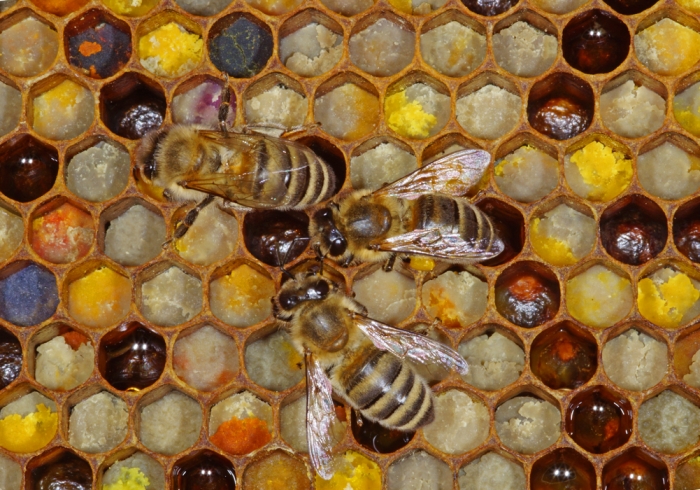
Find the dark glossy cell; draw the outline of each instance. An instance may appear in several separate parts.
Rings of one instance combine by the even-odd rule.
[[[680,252],[694,262],[700,262],[700,200],[695,199],[680,207],[673,217],[673,236],[676,246]]]
[[[493,16],[498,15],[514,7],[518,2],[518,0],[462,0],[462,3],[471,11],[484,16]]]
[[[100,352],[100,370],[103,376],[111,385],[120,390],[139,390],[150,386],[160,378],[166,362],[166,346],[162,337],[137,323],[133,323],[107,334],[102,341]]]
[[[173,484],[175,490],[234,490],[236,486],[236,478],[233,465],[225,458],[217,454],[210,451],[203,451],[193,456],[189,456],[177,462],[173,468]]]
[[[277,266],[284,265],[299,256],[306,248],[308,244],[308,218],[304,213],[291,211],[285,212],[271,210],[247,212],[244,221],[244,239],[246,247],[252,255],[268,265]]]
[[[42,196],[53,187],[58,173],[58,154],[54,148],[42,144],[30,136],[25,135],[0,147],[0,192],[11,199],[23,202],[29,202]]]
[[[66,452],[58,459],[48,464],[39,467],[32,472],[35,490],[90,490],[92,487],[92,471],[90,465],[85,461],[72,453]]]
[[[593,375],[597,367],[597,352],[596,345],[593,339],[586,338],[582,335],[576,335],[565,326],[556,326],[540,334],[533,343],[531,350],[531,368],[534,374],[552,389],[573,389],[587,382]]]
[[[360,423],[358,423],[357,414],[355,410],[351,410],[351,428],[355,440],[364,447],[372,451],[383,454],[395,452],[408,444],[414,436],[414,432],[405,432],[388,429],[375,422],[371,421],[360,415]]]
[[[564,57],[571,66],[587,74],[607,73],[618,67],[626,58],[629,52],[631,39],[629,31],[623,22],[606,12],[595,8],[573,18],[566,26],[563,32],[562,47]]]
[[[131,38],[128,28],[120,29],[117,25],[113,25],[103,12],[99,10],[92,10],[81,16],[67,26],[65,34],[67,39],[67,55],[69,63],[86,75],[98,79],[110,77],[120,71],[128,62],[131,56],[132,49]]]
[[[634,196],[634,200],[617,203],[604,212],[600,221],[600,231],[602,244],[608,253],[614,258],[626,264],[635,265],[640,265],[652,259],[662,251],[668,238],[667,226],[665,216],[662,210],[650,200],[641,196]]]
[[[49,271],[34,263],[30,263],[26,266],[0,280],[0,317],[11,323],[22,326],[30,326],[43,322],[53,315],[59,303],[59,299],[55,276]]]
[[[163,93],[151,87],[132,74],[127,75],[104,87],[101,92],[102,111],[102,118],[108,128],[119,136],[131,139],[139,139],[151,130],[157,128],[162,124],[166,110],[166,101]]]
[[[482,263],[483,265],[490,266],[500,265],[508,262],[517,256],[522,250],[525,238],[525,233],[524,220],[521,213],[511,206],[497,199],[487,198],[477,204],[477,206],[488,215],[494,225],[498,236],[504,243],[505,247],[503,252],[497,256]]]
[[[210,38],[208,42],[210,59],[216,68],[236,78],[249,78],[260,72],[265,66],[272,55],[274,43],[272,35],[268,28],[263,27],[245,17],[240,17],[229,26],[224,28]]]
[[[590,452],[599,454],[604,453],[621,446],[627,442],[632,432],[632,425],[633,415],[630,403],[624,398],[616,395],[603,387],[595,387],[576,396],[569,405],[565,421],[565,427],[570,436],[583,448]]]
[[[640,13],[656,4],[659,0],[604,0],[604,2],[617,12],[626,15],[632,15]]]
[[[22,349],[19,341],[14,335],[0,328],[0,389],[3,389],[16,379],[20,372],[22,364]]]
[[[669,476],[668,471],[663,462],[655,460],[638,450],[634,449],[609,462],[603,469],[602,480],[604,490],[667,490],[669,486]]]
[[[546,455],[537,461],[533,466],[530,478],[530,490],[596,490],[596,480],[595,471],[591,463],[571,448],[563,448]]]
[[[560,293],[558,285],[550,273],[545,276],[538,266],[532,267],[525,263],[515,265],[501,274],[497,281],[495,298],[496,308],[502,316],[511,322],[522,327],[531,328],[542,324],[552,319],[558,311],[560,302]]]
[[[550,76],[534,85],[529,94],[527,110],[529,123],[537,131],[551,138],[558,140],[563,140],[571,138],[585,131],[589,126],[593,117],[594,107],[594,98],[593,91],[587,83],[576,77],[559,73]]]

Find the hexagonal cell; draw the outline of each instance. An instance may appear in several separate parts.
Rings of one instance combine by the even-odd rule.
[[[574,389],[584,384],[594,375],[597,368],[597,351],[595,339],[588,333],[567,322],[566,322],[541,332],[535,339],[531,347],[530,360],[531,370],[544,384],[553,389]]]
[[[68,189],[78,197],[94,202],[104,202],[116,196],[126,188],[131,167],[131,161],[129,152],[119,144],[109,139],[90,139],[87,146],[80,144],[70,149],[66,158],[68,162],[65,171],[65,179]]]
[[[309,218],[304,212],[295,211],[259,210],[246,213],[243,224],[244,241],[247,249],[255,257],[268,265],[281,266],[293,260],[303,253],[308,244],[308,232]]]
[[[3,108],[0,112],[0,137],[16,129],[20,119],[22,108],[21,92],[11,83],[4,78],[0,78],[0,102]]]
[[[343,55],[343,31],[341,26],[316,10],[306,10],[291,18],[282,25],[279,34],[279,57],[288,69],[301,76],[312,77],[321,75],[329,71],[336,65]]]
[[[424,25],[420,37],[420,44],[421,56],[426,63],[442,74],[453,77],[459,77],[467,75],[475,70],[484,61],[486,54],[486,32],[483,26],[468,17],[459,15],[453,10],[432,20]]]
[[[666,110],[666,89],[656,81],[651,81],[637,72],[631,71],[613,80],[604,86],[599,100],[601,118],[604,125],[617,134],[629,138],[645,136],[661,128],[664,121]]]
[[[175,0],[175,2],[180,8],[189,13],[201,16],[214,16],[222,11],[231,4],[232,0]]]
[[[4,389],[15,380],[20,373],[23,359],[22,348],[20,342],[14,334],[0,327],[0,367],[0,389]]]
[[[605,490],[626,490],[630,488],[643,488],[668,489],[669,473],[665,463],[637,448],[633,448],[608,462],[603,469],[602,480]]]
[[[673,100],[673,111],[676,121],[687,131],[696,136],[700,136],[700,81],[697,81],[698,74],[697,72],[680,83]]]
[[[372,132],[379,123],[380,104],[376,91],[366,80],[350,74],[331,80],[330,84],[323,86],[316,92],[314,103],[314,121],[320,124],[323,131],[337,138],[347,140],[355,140],[363,137]]]
[[[353,189],[363,189],[376,190],[385,184],[393,182],[406,175],[418,168],[417,160],[411,149],[403,143],[388,137],[382,137],[367,141],[354,150],[350,163],[350,176]]]
[[[605,453],[621,446],[629,440],[632,432],[632,406],[626,398],[601,386],[597,386],[578,394],[574,397],[569,405],[565,419],[566,430],[572,439],[586,451],[597,454]]]
[[[579,490],[596,490],[596,478],[594,466],[584,457],[571,448],[563,448],[554,451],[536,461],[533,466],[530,477],[531,490],[554,490],[571,486]]]
[[[416,303],[416,287],[414,279],[396,270],[388,272],[378,269],[371,273],[355,279],[352,288],[356,300],[366,307],[371,318],[392,325],[399,323],[407,318],[414,310]],[[382,291],[381,295],[377,295],[377,291]]]
[[[173,367],[177,375],[187,384],[200,391],[212,391],[217,389],[233,380],[239,369],[239,362],[236,342],[228,335],[222,332],[213,326],[206,324],[193,331],[179,335],[173,349]]]
[[[166,228],[164,218],[158,213],[153,211],[150,206],[144,206],[133,200],[126,200],[108,209],[101,217],[101,228],[106,229],[104,237],[104,253],[117,262],[126,266],[133,266],[140,265],[153,259],[162,252],[162,245],[166,239]]]
[[[386,123],[389,128],[402,136],[417,139],[423,139],[436,135],[446,124],[450,116],[451,111],[450,107],[451,103],[449,91],[443,84],[432,79],[421,73],[415,73],[398,82],[387,90],[387,95],[384,101],[384,110]]]
[[[245,348],[245,360],[246,370],[251,380],[264,388],[275,391],[283,391],[299,383],[304,378],[304,357],[298,353],[291,341],[289,334],[282,330],[276,330],[269,335],[250,342]]]
[[[32,365],[35,379],[40,384],[51,390],[71,390],[86,381],[92,374],[95,363],[95,350],[89,337],[80,332],[62,324],[56,324],[48,327],[39,332],[30,343],[30,354],[36,347],[36,356],[29,362],[30,370]]]
[[[86,131],[93,123],[95,112],[95,100],[90,90],[68,78],[60,77],[46,80],[33,87],[30,93],[30,111],[31,117],[30,124],[36,133],[48,139],[59,140],[73,139]]]
[[[608,73],[618,67],[627,57],[631,40],[629,31],[624,23],[610,13],[597,9],[592,9],[576,16],[567,23],[562,35],[562,45],[563,55],[567,62],[574,68],[588,74]]]
[[[83,267],[75,270],[69,275],[66,296],[68,312],[70,316],[83,325],[94,328],[103,328],[114,324],[123,319],[129,312],[132,294],[131,289],[131,281],[120,273],[107,266],[99,264],[96,266],[89,264],[87,268]]]
[[[526,454],[533,454],[550,446],[558,440],[561,432],[561,414],[558,407],[547,401],[525,394],[508,400],[503,403],[495,410],[495,425],[496,431],[502,443],[507,447],[515,451]]]
[[[633,160],[629,156],[629,150],[623,145],[602,135],[595,135],[580,141],[567,150],[564,160],[565,175],[567,183],[574,193],[592,201],[609,201],[625,191],[630,184],[633,174]]]
[[[89,463],[69,450],[58,447],[29,461],[27,465],[27,472],[25,476],[25,488],[49,488],[60,487],[84,490],[92,488],[93,480],[92,470]]]
[[[110,15],[103,10],[93,9],[72,20],[64,29],[64,44],[67,60],[75,68],[85,75],[97,79],[109,78],[123,69],[130,59],[132,50],[131,35],[128,24]]]
[[[153,17],[139,27],[137,32],[139,61],[143,67],[154,75],[167,78],[179,77],[195,69],[200,63],[203,57],[204,47],[199,25],[182,16],[171,13]]]
[[[686,71],[700,60],[700,33],[697,32],[698,24],[696,20],[679,13],[675,15],[668,12],[660,11],[645,19],[638,27],[634,39],[635,53],[640,62],[646,66],[649,70],[660,75],[670,76],[679,75]]]
[[[363,71],[376,76],[389,76],[397,73],[407,66],[413,60],[415,45],[415,34],[409,24],[401,18],[389,12],[382,12],[380,19],[375,15],[367,17],[355,25],[348,44],[350,60]]]
[[[246,14],[232,14],[218,20],[211,28],[209,32],[208,43],[209,56],[212,62],[217,69],[235,78],[249,78],[259,73],[266,65],[273,54],[274,42],[272,34],[268,25],[256,17]]]
[[[493,41],[493,51],[496,62],[503,69],[514,75],[524,77],[533,77],[541,74],[548,70],[556,58],[558,49],[557,30],[550,22],[530,11],[521,11],[513,16],[503,20],[494,27]]]
[[[700,485],[700,458],[696,455],[678,465],[674,473],[674,488],[678,490],[693,490]]]
[[[211,409],[209,425],[209,438],[211,442],[224,451],[234,455],[243,455],[257,450],[264,446],[272,440],[273,422],[272,409],[269,404],[259,399],[247,390],[229,397],[215,404]]]
[[[533,128],[544,135],[557,140],[563,140],[572,138],[588,129],[593,118],[594,110],[594,94],[589,84],[580,78],[564,73],[554,73],[535,83],[530,91],[527,108],[528,120]]]
[[[137,302],[141,311],[145,318],[156,325],[168,327],[178,325],[186,322],[197,316],[202,309],[203,300],[201,280],[191,272],[187,272],[171,263],[162,263],[148,270],[140,280],[142,281],[140,299],[137,295]]]
[[[236,476],[233,464],[227,459],[220,455],[209,450],[203,450],[188,454],[174,464],[172,471],[173,490],[186,490],[200,487],[205,488],[214,488],[222,490],[236,490]]]
[[[175,90],[171,107],[173,123],[202,126],[211,129],[219,129],[218,113],[222,100],[223,81],[205,76],[197,76],[186,81]],[[229,102],[230,106],[227,121],[229,125],[233,126],[236,112],[236,97],[234,92],[230,90],[230,97]]]
[[[174,241],[174,249],[182,258],[193,264],[208,266],[227,257],[236,250],[238,238],[238,223],[235,217],[223,210],[218,205],[208,205],[200,212],[194,223],[183,237]],[[185,210],[180,213],[184,216]]]
[[[488,296],[488,284],[483,280],[466,271],[457,272],[447,271],[439,276],[424,283],[422,290],[422,303],[429,315],[440,320],[442,324],[449,328],[457,328],[464,327],[475,322],[481,318],[486,311]]]
[[[590,0],[533,0],[533,4],[546,12],[556,14],[565,14],[577,9],[587,3]]]
[[[438,394],[434,399],[435,420],[423,428],[423,434],[426,440],[435,448],[445,453],[452,454],[459,454],[470,451],[483,443],[487,438],[489,433],[490,417],[489,411],[485,404],[477,398],[468,395],[458,390],[454,389]]]
[[[496,155],[498,158],[494,166],[495,181],[501,191],[513,199],[523,202],[532,202],[543,198],[557,187],[559,179],[559,168],[555,149],[551,153],[549,146],[543,146],[538,142],[527,135],[517,137],[501,147]]]
[[[401,490],[411,488],[433,488],[442,490],[451,488],[453,478],[450,469],[446,464],[430,454],[424,451],[415,451],[409,455],[398,460],[392,463],[387,472],[386,477],[386,486],[387,490]]]
[[[638,283],[638,310],[648,320],[667,329],[675,329],[693,320],[700,312],[700,281],[669,264],[658,269],[652,273],[644,276]]]
[[[288,129],[303,126],[308,112],[308,103],[302,87],[296,81],[279,74],[267,77],[249,87],[244,96],[245,100],[245,115],[246,123],[252,125],[259,125],[263,131],[266,125],[284,127]]]
[[[527,485],[525,475],[521,465],[494,452],[488,452],[463,466],[458,472],[457,479],[460,490],[488,490],[494,488],[500,488],[510,490],[525,490]]]
[[[142,0],[136,3],[128,0],[100,0],[101,3],[116,14],[131,17],[143,16],[152,10],[159,2],[159,0]]]
[[[35,5],[43,11],[51,13],[60,16],[64,16],[75,11],[79,10],[87,4],[90,0],[31,0],[34,5]]]
[[[100,391],[82,400],[73,406],[70,412],[69,427],[69,443],[76,449],[89,453],[102,453],[111,450],[124,440],[128,431],[129,416],[127,404],[121,399],[105,391]]]
[[[378,464],[360,453],[351,450],[335,456],[332,462],[334,473],[330,480],[325,480],[317,473],[315,477],[315,487],[319,490],[328,489],[353,488],[365,488],[369,490],[380,490],[382,482],[382,473]]]
[[[679,453],[697,444],[700,439],[700,408],[686,397],[671,390],[666,390],[646,401],[639,407],[638,426],[641,439],[654,450],[664,453],[671,454]]]
[[[694,262],[700,262],[700,219],[696,218],[700,202],[698,199],[693,199],[680,207],[675,213],[673,219],[673,238],[678,251],[689,259]]]
[[[497,311],[505,318],[516,325],[526,328],[531,328],[542,324],[552,319],[559,309],[560,301],[560,290],[556,276],[544,265],[536,262],[526,261],[514,264],[500,274],[495,284],[495,303]]]
[[[329,9],[345,16],[351,16],[356,15],[370,8],[375,2],[375,0],[320,0],[323,5]]]
[[[55,312],[59,303],[59,299],[55,276],[52,272],[33,262],[27,261],[19,261],[5,267],[0,273],[0,317],[13,324],[25,327],[38,324],[50,318]]]
[[[488,139],[498,139],[514,129],[519,120],[522,109],[522,101],[516,86],[511,82],[493,73],[487,72],[478,76],[472,81],[458,89],[456,107],[456,117],[458,122],[469,134],[479,138]]]
[[[210,285],[210,295],[209,300],[212,313],[227,324],[240,328],[248,327],[262,321],[272,313],[271,299],[276,293],[274,282],[265,274],[246,264],[234,264],[228,273],[224,272],[221,276],[213,280]]]
[[[22,218],[15,209],[6,206],[4,202],[0,201],[0,263],[10,258],[22,243],[24,235],[24,224]]]
[[[559,266],[573,265],[591,252],[596,242],[596,220],[592,216],[592,211],[588,208],[576,203],[557,200],[539,211],[530,221],[530,241],[534,250],[539,256],[552,265]]]
[[[135,452],[130,456],[111,463],[102,476],[102,488],[112,488],[121,486],[127,488],[132,485],[143,484],[146,479],[149,483],[145,486],[150,490],[165,490],[165,474],[163,468],[159,462],[146,454],[141,452]]]
[[[15,453],[29,453],[37,451],[44,447],[52,441],[58,430],[58,417],[56,403],[39,392],[31,391],[27,388],[21,388],[17,396],[0,410],[0,447]]]
[[[163,390],[156,391],[150,399],[142,399],[143,403],[139,411],[140,420],[138,437],[141,443],[151,451],[170,456],[177,454],[189,448],[196,443],[199,438],[203,419],[202,409],[196,401],[180,392],[173,390],[153,401],[156,396],[162,394]]]
[[[500,0],[496,1],[490,0],[462,0],[462,3],[471,11],[477,14],[485,16],[495,16],[503,13],[515,6],[519,0]]]
[[[504,264],[510,261],[518,255],[522,250],[525,239],[525,229],[524,220],[521,213],[517,209],[506,203],[494,198],[487,198],[477,202],[477,207],[487,214],[496,230],[496,234],[504,244],[504,250],[497,256],[483,262],[482,265],[489,266],[496,266]],[[488,173],[484,175],[488,178]]]
[[[668,369],[668,350],[666,344],[654,338],[640,330],[630,329],[620,335],[606,342],[603,348],[602,355],[603,367],[607,376],[617,385],[625,389],[633,391],[644,391],[655,385],[662,380]]]
[[[682,199],[696,192],[700,187],[700,147],[690,139],[675,133],[667,133],[660,138],[641,148],[637,160],[637,174],[640,182],[646,191],[655,196],[669,200]]]
[[[307,399],[305,394],[290,403],[286,403],[280,409],[280,430],[281,436],[290,447],[298,452],[308,452],[307,429],[306,423],[307,405]],[[341,405],[336,404],[336,418],[332,420],[329,433],[335,445],[342,441],[345,435],[347,427],[345,408]]]
[[[47,193],[54,185],[58,172],[58,153],[53,147],[45,145],[29,135],[21,135],[4,143],[0,148],[0,154],[4,155],[0,166],[0,192],[9,198],[21,202],[28,202],[36,199]]]
[[[613,325],[620,321],[628,315],[634,306],[633,292],[629,278],[624,272],[610,268],[602,264],[596,263],[590,267],[574,272],[566,282],[566,302],[568,312],[578,321],[588,326],[596,328],[605,328]]]
[[[494,330],[464,341],[460,344],[458,350],[470,366],[469,372],[461,378],[471,385],[483,390],[498,390],[513,383],[518,379],[524,368],[525,355],[522,347],[509,338],[503,335],[498,330]]]
[[[0,34],[0,68],[13,75],[23,77],[38,75],[52,65],[58,52],[59,42],[58,35],[54,27],[43,19],[33,16],[30,10],[24,10],[4,20]]]
[[[63,264],[76,261],[84,256],[90,251],[95,235],[95,225],[90,214],[63,198],[59,198],[48,203],[34,212],[31,218],[31,226],[29,236],[30,243],[35,252],[42,258],[50,262]]]
[[[163,372],[166,361],[166,345],[162,336],[135,322],[131,322],[112,330],[103,337],[100,343],[98,365],[101,375],[110,385],[119,390],[137,392],[150,386],[158,380]]]
[[[100,112],[103,123],[114,133],[127,139],[140,139],[151,130],[159,128],[164,120],[166,109],[166,102],[163,90],[159,85],[140,74],[132,73],[127,73],[103,87],[100,92]]]
[[[3,488],[21,488],[22,476],[22,466],[13,460],[1,454],[0,459],[0,485]]]
[[[297,459],[283,451],[277,450],[261,458],[256,460],[246,468],[243,479],[243,488],[259,490],[272,490],[283,488],[290,490],[308,490],[312,487],[309,477],[309,471],[303,461]]]

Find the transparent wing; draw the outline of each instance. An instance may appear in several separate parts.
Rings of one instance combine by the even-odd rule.
[[[412,332],[395,328],[355,313],[354,318],[355,323],[370,339],[378,349],[390,352],[402,359],[407,359],[423,364],[433,364],[448,370],[455,369],[459,374],[466,375],[469,369],[467,363],[462,356],[451,348],[422,335]]]
[[[332,398],[332,387],[331,382],[320,365],[316,361],[311,353],[306,353],[307,410],[306,416],[308,445],[311,463],[318,474],[324,479],[329,480],[333,475],[331,452],[334,444],[331,434],[331,427],[335,417],[335,410]]]
[[[384,195],[411,200],[416,199],[421,195],[435,193],[453,196],[461,196],[466,194],[468,190],[480,181],[490,162],[490,154],[482,150],[462,150],[443,157],[420,168],[408,175],[375,191],[373,195]]]

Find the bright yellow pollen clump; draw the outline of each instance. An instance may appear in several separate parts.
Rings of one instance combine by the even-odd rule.
[[[122,467],[120,470],[120,476],[117,482],[103,485],[102,490],[146,490],[150,484],[149,479],[141,472],[140,468],[130,468]]]
[[[665,18],[637,34],[634,40],[635,50],[639,59],[651,70],[662,75],[678,75],[689,69],[700,60],[700,34],[695,31],[668,18]]]
[[[539,229],[540,218],[536,218],[531,221],[530,229],[531,233],[530,237],[532,245],[536,253],[545,260],[550,263],[557,266],[562,266],[571,265],[577,262],[576,258],[573,254],[569,244],[556,238],[544,235]]]
[[[245,264],[231,271],[229,275],[225,276],[221,279],[222,283],[226,289],[234,293],[229,296],[228,307],[232,309],[236,309],[240,307],[248,307],[261,301],[269,300],[275,293],[274,286],[271,280],[253,268]]]
[[[102,0],[102,3],[109,9],[118,14],[128,16],[139,16],[144,15],[150,11],[154,6],[158,4],[159,0]]]
[[[58,415],[43,404],[37,405],[37,412],[29,414],[24,417],[18,414],[8,415],[0,421],[0,446],[10,451],[18,453],[28,453],[36,451],[49,444],[56,434],[58,425]]]
[[[352,451],[348,451],[342,457],[342,459],[336,460],[335,472],[333,476],[330,480],[325,480],[316,474],[315,483],[316,490],[381,490],[381,471],[379,467],[375,462],[356,452]]]
[[[62,122],[61,129],[68,125],[73,124],[80,116],[80,111],[85,109],[85,105],[80,103],[91,96],[89,90],[71,80],[67,79],[55,87],[42,94],[33,101],[33,128],[41,135],[54,139],[64,139],[72,135],[66,136],[57,129],[57,120]]]
[[[106,267],[101,267],[82,278],[70,283],[68,291],[68,307],[70,315],[80,323],[90,327],[102,328],[113,324],[125,317],[128,313],[131,300],[131,284],[129,279]]]
[[[514,152],[510,154],[506,157],[499,161],[497,163],[494,169],[495,176],[503,177],[509,170],[505,167],[512,166],[512,168],[517,168],[526,161],[521,152],[535,152],[540,151],[534,147],[530,145],[524,145],[518,149],[521,154],[519,155]]]
[[[675,98],[673,106],[674,116],[680,125],[689,132],[696,136],[700,136],[700,117],[696,114],[700,114],[700,107],[693,108],[690,104],[686,105],[680,103],[678,98]]]
[[[393,7],[399,11],[410,14],[413,13],[412,0],[389,0],[389,2]]]
[[[141,37],[139,41],[139,53],[142,63],[146,69],[157,75],[168,77],[179,76],[193,69],[201,61],[203,50],[203,41],[199,35],[190,33],[173,21]]]
[[[409,101],[404,91],[400,91],[386,98],[384,107],[387,123],[390,128],[403,136],[415,138],[424,138],[428,137],[433,127],[437,124],[437,120],[436,116],[425,112],[421,104],[416,101]]]
[[[599,201],[609,201],[621,193],[629,186],[633,174],[632,159],[626,159],[624,155],[597,141],[593,141],[572,155],[570,161],[576,165],[585,183],[594,188],[588,194],[587,199]]]
[[[435,265],[435,261],[429,257],[413,256],[410,259],[410,267],[415,270],[424,271],[430,271],[434,269]]]
[[[665,328],[674,329],[680,326],[683,316],[695,303],[700,297],[700,292],[695,287],[688,276],[683,273],[679,273],[658,286],[651,278],[643,278],[638,285],[638,305],[640,313],[650,321]]]

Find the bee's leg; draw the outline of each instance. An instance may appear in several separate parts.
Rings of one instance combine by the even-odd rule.
[[[397,253],[392,253],[389,257],[386,262],[383,266],[383,271],[388,272],[392,271],[397,257]]]
[[[360,410],[356,408],[352,408],[353,411],[355,412],[356,422],[359,428],[363,426],[363,421]]]
[[[182,238],[193,224],[203,208],[210,204],[216,197],[212,195],[209,195],[196,206],[188,212],[182,220],[177,223],[173,238],[175,240]]]
[[[228,74],[224,72],[223,75],[224,81],[224,85],[222,89],[221,98],[221,103],[218,112],[218,118],[219,126],[221,131],[224,135],[228,135],[227,121],[230,109],[230,94],[229,79]]]
[[[307,132],[311,130],[321,126],[321,124],[317,122],[312,123],[304,125],[295,126],[290,128],[285,128],[285,132],[284,132],[281,137],[288,138],[292,137],[298,133]]]

